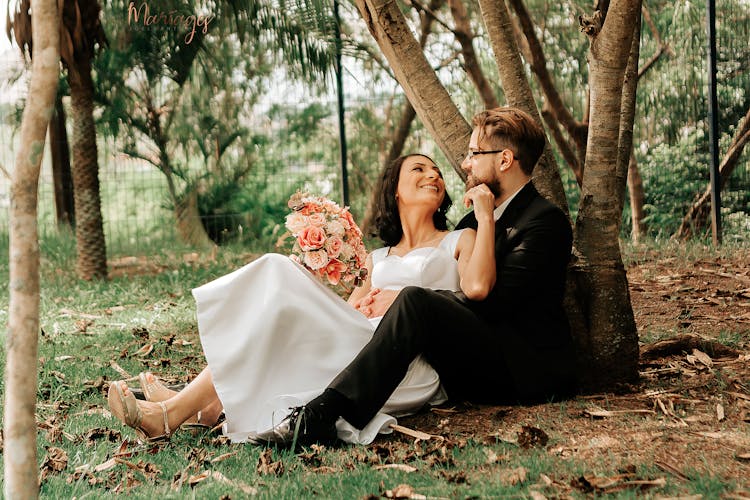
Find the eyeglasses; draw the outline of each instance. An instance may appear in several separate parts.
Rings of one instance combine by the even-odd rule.
[[[491,154],[500,153],[506,150],[508,148],[501,150],[479,150],[475,151],[469,150],[465,158],[467,160],[472,160],[474,156],[487,154]],[[514,159],[517,160],[520,158],[514,154]]]

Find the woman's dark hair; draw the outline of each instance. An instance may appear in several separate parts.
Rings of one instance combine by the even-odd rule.
[[[377,184],[377,197],[374,209],[374,222],[375,234],[388,246],[394,246],[399,242],[403,234],[396,197],[400,171],[403,163],[408,157],[421,156],[434,161],[426,155],[420,154],[408,154],[400,157],[391,162],[384,171]],[[446,214],[453,202],[446,191],[443,201],[433,216],[433,220],[437,230],[447,230],[447,219]]]

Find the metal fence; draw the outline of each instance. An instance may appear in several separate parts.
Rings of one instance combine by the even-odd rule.
[[[706,113],[706,65],[705,20],[698,19],[693,30],[681,37],[665,25],[660,36],[669,42],[672,56],[667,56],[639,82],[640,103],[635,133],[636,155],[645,183],[648,222],[653,234],[667,234],[684,214],[696,191],[705,189],[708,181],[708,139]],[[209,233],[238,232],[245,241],[272,242],[283,219],[285,199],[296,189],[303,188],[340,200],[338,137],[335,96],[319,98],[298,93],[289,100],[290,89],[276,89],[276,94],[283,97],[258,104],[251,133],[263,137],[255,149],[250,170],[242,178],[246,193],[223,208],[205,210],[203,222]],[[115,141],[101,139],[98,145],[103,218],[109,258],[173,247],[179,237],[164,175],[149,163],[127,157]],[[750,60],[748,2],[737,0],[730,4],[719,2],[719,63],[721,152],[725,151],[741,116],[750,104]],[[364,98],[361,92],[346,99],[351,202],[355,216],[362,216],[387,147],[383,127],[389,123],[387,115],[397,113],[399,100]],[[725,239],[747,239],[750,230],[750,155],[746,151],[725,188]],[[22,82],[0,99],[0,166],[11,171],[19,137],[13,126],[14,105],[26,88]],[[56,221],[49,152],[45,153],[39,188],[39,218],[41,239],[54,238],[61,232]],[[444,160],[424,129],[416,124],[407,149],[431,153],[440,164]],[[0,234],[7,235],[10,179],[0,172]],[[18,62],[15,52],[0,53],[0,78],[5,79]],[[454,200],[460,196],[461,185],[456,175],[446,175]],[[294,120],[313,108],[315,117],[304,134],[306,124]],[[566,173],[569,200],[577,200],[577,186]],[[680,12],[676,7],[674,16],[700,15],[700,11]],[[642,61],[655,49],[644,42]],[[676,67],[674,60],[693,61],[693,66]],[[463,210],[457,206],[450,216],[457,221]],[[662,132],[657,141],[652,135],[658,127]],[[624,232],[630,223],[626,214]],[[663,126],[671,119],[674,127]]]

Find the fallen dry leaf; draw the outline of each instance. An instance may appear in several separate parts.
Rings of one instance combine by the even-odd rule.
[[[390,469],[399,470],[408,473],[414,472],[418,470],[418,468],[405,464],[390,463],[392,464],[385,464],[372,466],[374,470],[385,470]]]
[[[188,484],[191,488],[203,481],[207,479],[210,475],[212,471],[206,470],[202,472],[194,475],[188,478]]]
[[[713,362],[710,356],[703,352],[699,350],[694,348],[692,354],[698,361],[710,369],[713,365]]]
[[[646,409],[612,410],[607,410],[596,408],[590,408],[583,411],[584,415],[589,416],[595,418],[601,418],[614,417],[619,415],[636,414],[652,414],[656,413],[652,410]]]
[[[221,473],[217,471],[213,471],[210,475],[212,479],[225,484],[235,487],[239,489],[244,493],[248,495],[254,496],[258,493],[257,489],[245,483],[238,481],[229,479]]]
[[[518,445],[522,448],[527,449],[536,446],[542,447],[546,445],[549,439],[548,435],[542,430],[535,427],[524,425],[518,433]]]
[[[324,466],[313,467],[315,468],[310,468],[309,471],[313,473],[324,474],[334,474],[340,472],[340,469],[339,469],[335,467],[328,466],[322,465]]]
[[[48,476],[62,472],[67,467],[68,461],[67,453],[63,449],[56,447],[49,447],[40,468],[40,480],[44,481]]]
[[[222,454],[210,460],[211,463],[217,463],[225,460],[237,454],[239,452],[237,451],[233,452],[230,452]]]
[[[148,343],[150,344],[146,344],[136,351],[133,355],[141,357],[145,357],[149,355],[153,350],[154,349],[153,344]]]
[[[735,456],[738,460],[745,461],[750,461],[750,452],[745,452],[743,453],[739,453]]]
[[[260,475],[272,475],[281,476],[284,472],[284,466],[282,461],[273,462],[272,456],[273,450],[270,448],[266,448],[266,450],[260,455],[256,470]]]
[[[527,478],[528,472],[524,467],[520,466],[512,469],[504,469],[499,472],[499,478],[502,483],[508,486],[511,486],[525,482]]]
[[[415,493],[413,487],[407,484],[401,484],[390,490],[386,490],[385,495],[386,498],[401,499],[426,499],[427,497],[423,495]]]
[[[724,420],[725,418],[725,414],[723,405],[721,403],[717,403],[716,407],[716,411],[717,419],[720,422]]]
[[[412,429],[396,424],[391,424],[390,426],[393,430],[409,436],[415,439],[425,441],[433,438],[441,440],[444,439],[442,436],[437,436],[428,434],[421,431],[416,430]]]

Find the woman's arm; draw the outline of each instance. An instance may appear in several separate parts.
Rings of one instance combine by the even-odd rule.
[[[495,224],[493,212],[494,206],[494,197],[487,187],[483,185],[471,189],[466,195],[465,202],[471,202],[474,206],[476,219],[478,224],[476,232],[472,230],[465,230],[459,239],[456,250],[457,254],[460,279],[460,287],[468,299],[477,301],[485,299],[495,285],[496,280],[495,241]]]

